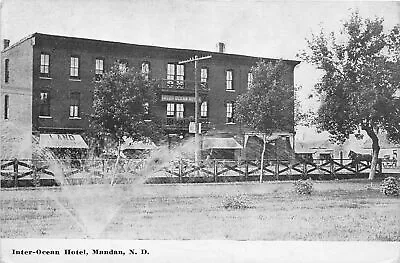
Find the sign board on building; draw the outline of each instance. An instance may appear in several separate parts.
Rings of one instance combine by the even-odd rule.
[[[190,122],[189,125],[189,133],[195,134],[195,122]],[[201,123],[198,123],[199,127],[199,134],[201,134]]]
[[[194,103],[195,101],[195,97],[193,96],[185,96],[167,95],[163,94],[161,98],[161,101],[178,102],[190,102]],[[202,99],[199,99],[199,103],[201,100]]]

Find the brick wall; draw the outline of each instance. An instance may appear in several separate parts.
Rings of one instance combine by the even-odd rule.
[[[1,55],[1,100],[0,105],[1,111],[0,124],[1,148],[0,146],[1,158],[31,158],[32,152],[31,148],[32,138],[32,130],[31,126],[32,120],[31,110],[32,106],[32,41],[28,39],[16,47],[12,47],[3,51]],[[5,83],[4,60],[9,58],[9,69],[10,71],[8,83]],[[4,111],[6,94],[9,98],[9,118],[5,120]]]

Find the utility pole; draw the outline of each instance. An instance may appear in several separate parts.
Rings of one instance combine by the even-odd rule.
[[[194,75],[195,81],[194,79],[195,99],[195,162],[196,166],[199,166],[199,151],[200,147],[199,134],[199,120],[198,116],[199,100],[198,88],[197,73],[197,63],[199,60],[203,60],[212,58],[212,56],[210,56],[198,57],[196,54],[194,57],[187,60],[178,62],[180,64],[184,64],[192,62],[194,62]]]

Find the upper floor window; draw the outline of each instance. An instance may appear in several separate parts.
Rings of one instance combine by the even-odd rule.
[[[80,116],[80,93],[76,92],[72,92],[70,96],[70,107],[69,116],[72,118],[79,118]]]
[[[226,90],[234,90],[233,85],[233,71],[231,70],[227,70],[226,73]]]
[[[184,65],[176,64],[172,63],[168,63],[167,68],[167,84],[170,86],[175,84],[176,81],[176,87],[179,88],[183,88],[184,86],[184,76],[185,72]]]
[[[146,61],[144,62],[142,62],[141,68],[141,72],[143,75],[145,79],[145,80],[149,80],[150,70],[150,63]]]
[[[208,68],[201,68],[200,81],[202,86],[205,87],[207,85],[208,79]]]
[[[126,72],[128,69],[128,61],[124,59],[120,59],[119,61],[118,59],[118,66],[120,71],[122,72]]]
[[[208,115],[208,106],[207,101],[205,101],[201,103],[200,112],[200,116],[203,117],[207,117]]]
[[[253,83],[253,74],[252,72],[248,72],[247,81],[247,86],[249,90],[252,85]]]
[[[39,115],[40,116],[50,116],[50,101],[49,92],[47,91],[41,91],[40,94]]]
[[[70,67],[70,77],[75,78],[79,78],[79,57],[75,56],[71,56]]]
[[[5,75],[4,77],[5,83],[8,83],[9,81],[9,59],[5,59],[5,63],[4,68]]]
[[[147,115],[149,114],[149,103],[147,102],[146,101],[143,105],[144,110],[144,114]]]
[[[226,105],[226,123],[234,123],[234,114],[233,103],[231,102],[227,102]]]
[[[4,98],[4,119],[9,119],[9,95],[5,95]]]
[[[104,59],[102,58],[96,58],[95,67],[95,79],[96,81],[100,81],[102,76],[103,76],[104,70]]]
[[[41,53],[40,60],[40,76],[47,77],[49,77],[50,73],[49,68],[50,70],[50,55],[45,53]]]

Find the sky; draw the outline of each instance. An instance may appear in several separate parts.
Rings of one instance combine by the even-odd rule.
[[[343,22],[353,11],[358,10],[361,16],[370,18],[383,17],[387,28],[400,23],[400,2],[378,1],[295,1],[227,0],[0,0],[2,2],[0,30],[1,39],[8,38],[13,43],[35,32],[139,44],[216,51],[217,42],[225,42],[227,53],[287,59],[297,59],[296,54],[306,47],[306,39],[323,28],[328,32],[338,32]],[[303,62],[295,69],[295,83],[302,87],[298,95],[302,103],[303,110],[316,109],[318,105],[314,98],[308,98],[320,75],[312,66]]]

